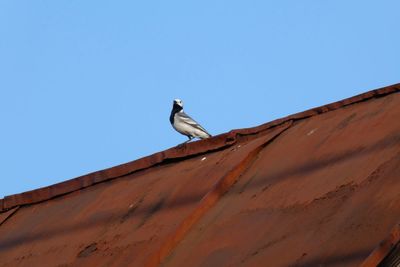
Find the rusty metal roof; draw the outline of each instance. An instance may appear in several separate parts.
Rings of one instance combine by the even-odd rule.
[[[400,207],[400,83],[365,93],[348,99],[299,113],[252,128],[235,130],[212,138],[169,149],[138,160],[86,175],[54,185],[0,199],[0,266],[288,266],[375,266],[379,264],[389,266],[398,260]]]

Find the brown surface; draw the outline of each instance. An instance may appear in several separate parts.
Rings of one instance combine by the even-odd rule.
[[[373,266],[383,258],[373,261],[382,240],[386,240],[400,218],[400,85],[395,85],[300,113],[253,128],[237,130],[178,148],[174,148],[119,166],[87,175],[52,186],[0,199],[1,218],[6,218],[0,226],[0,266],[250,266],[357,266],[363,262],[368,266]],[[6,211],[19,205],[19,210]]]

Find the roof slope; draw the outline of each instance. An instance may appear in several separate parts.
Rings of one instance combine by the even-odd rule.
[[[359,266],[375,266],[386,256],[399,240],[400,202],[400,85],[393,85],[348,99],[300,113],[253,128],[237,130],[208,139],[173,148],[135,161],[40,189],[6,197],[0,200],[0,266],[160,266],[288,266]]]

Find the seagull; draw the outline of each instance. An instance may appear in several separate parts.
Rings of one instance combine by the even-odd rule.
[[[186,143],[190,141],[194,138],[206,139],[212,136],[200,125],[183,111],[183,104],[182,100],[178,99],[174,99],[171,113],[170,118],[170,122],[172,126],[175,130],[183,135],[187,136],[190,139],[183,143]]]

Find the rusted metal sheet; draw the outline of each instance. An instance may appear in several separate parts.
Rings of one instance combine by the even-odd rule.
[[[188,261],[193,266],[359,266],[399,220],[400,216],[400,116],[400,98],[398,94],[368,102],[364,102],[298,122],[263,150],[251,167],[218,203],[215,207],[202,218],[168,258],[163,262],[163,266],[182,266]]]
[[[394,85],[248,129],[240,129],[209,139],[170,149],[138,160],[41,189],[7,197],[3,200],[1,218],[6,218],[0,226],[0,266],[246,266],[357,266],[368,258],[372,259],[378,243],[386,238],[400,218],[400,102],[399,85]],[[13,215],[5,210],[19,205],[23,205]]]
[[[97,266],[104,261],[114,264],[113,266],[135,266],[143,266],[171,233],[176,232],[179,225],[197,206],[219,179],[225,176],[227,172],[239,164],[265,140],[254,139],[231,148],[153,167],[112,181],[83,189],[67,195],[33,205],[23,207],[0,227],[0,260],[5,266],[15,264],[22,260],[26,264],[33,266],[40,265],[45,254],[54,265],[62,264],[78,266]],[[35,252],[30,255],[32,246],[36,247]],[[279,127],[270,131],[281,131]]]

